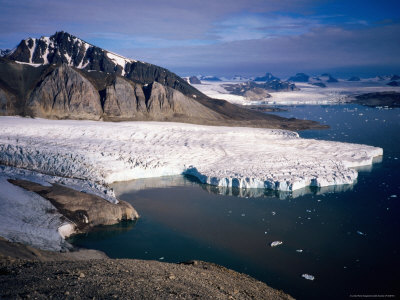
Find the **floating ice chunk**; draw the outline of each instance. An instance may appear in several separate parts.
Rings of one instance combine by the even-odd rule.
[[[301,253],[304,251],[301,249],[297,249],[296,252]]]
[[[397,195],[394,194],[389,197],[393,198],[397,198]]]
[[[315,278],[313,275],[307,274],[302,274],[301,276],[306,279],[309,280],[313,281]]]
[[[243,217],[245,217],[245,214],[243,213],[240,215]]]
[[[280,241],[275,241],[270,244],[271,247],[275,247],[280,245],[284,242]]]

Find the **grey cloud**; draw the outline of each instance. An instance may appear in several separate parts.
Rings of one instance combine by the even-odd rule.
[[[400,38],[400,25],[372,28],[351,31],[333,27],[318,28],[306,34],[298,36],[289,36],[266,39],[239,41],[207,46],[172,48],[160,50],[156,49],[137,49],[132,53],[141,59],[160,64],[178,72],[196,72],[203,72],[207,70],[216,74],[237,73],[249,74],[260,73],[267,71],[273,71],[287,74],[304,70],[308,71],[346,67],[389,66],[400,68]],[[125,54],[129,53],[129,49],[124,49]]]
[[[0,36],[18,35],[23,38],[22,34],[37,35],[48,35],[58,30],[64,30],[69,31],[84,38],[92,36],[94,32],[117,33],[135,35],[149,35],[156,37],[179,39],[199,39],[206,38],[207,32],[212,28],[212,24],[226,15],[241,11],[258,12],[265,12],[278,10],[295,11],[302,11],[306,5],[315,2],[306,0],[293,2],[288,0],[277,1],[247,0],[235,0],[230,2],[210,0],[195,1],[179,0],[150,0],[146,1],[118,0],[113,1],[105,0],[73,0],[63,1],[33,0],[29,1],[13,0],[2,0],[0,16]]]

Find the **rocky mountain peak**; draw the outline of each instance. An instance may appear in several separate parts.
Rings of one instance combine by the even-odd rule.
[[[29,38],[22,40],[14,50],[5,55],[6,59],[14,61],[18,63],[29,64],[33,66],[66,64],[69,66],[89,72],[98,71],[109,74],[122,76],[136,83],[143,84],[149,84],[155,81],[167,86],[178,90],[184,94],[190,96],[195,95],[205,97],[201,93],[175,74],[161,67],[127,58],[112,52],[103,49],[93,45],[73,35],[63,31],[60,31],[49,37],[33,38]]]
[[[13,52],[5,55],[6,58],[19,62],[31,64],[57,64],[64,63],[79,69],[103,71],[113,73],[124,76],[126,74],[127,64],[131,64],[135,61],[105,50],[90,44],[64,31],[60,31],[49,37],[33,38],[23,39]]]

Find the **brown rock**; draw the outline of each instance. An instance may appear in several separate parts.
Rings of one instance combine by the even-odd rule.
[[[140,85],[137,85],[127,80],[120,77],[116,77],[112,85],[108,86],[106,89],[106,97],[104,103],[104,114],[110,117],[135,118],[138,113],[142,113],[146,110],[143,106],[145,98],[142,90]]]
[[[92,227],[100,225],[112,225],[124,220],[136,220],[139,216],[135,209],[128,203],[120,200],[118,204],[114,204],[98,196],[77,191],[58,184],[54,184],[49,187],[23,180],[13,180],[9,179],[9,182],[26,189],[37,193],[51,202],[61,214],[76,224],[78,231],[85,231]]]
[[[100,97],[97,91],[94,87],[87,79],[67,65],[63,64],[57,68],[46,77],[39,87],[33,91],[29,99],[27,106],[29,113],[33,116],[46,118],[61,119],[71,118],[74,119],[82,119],[99,120],[103,113],[100,101]]]

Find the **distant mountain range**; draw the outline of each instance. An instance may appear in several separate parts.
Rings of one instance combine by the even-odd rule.
[[[14,50],[1,52],[0,65],[0,115],[20,115],[58,119],[84,119],[117,121],[126,120],[148,120],[185,122],[201,124],[299,129],[318,126],[316,122],[288,119],[252,111],[231,104],[223,100],[210,99],[180,77],[164,68],[124,57],[90,44],[68,33],[60,31],[49,37],[42,37],[38,39],[30,38],[22,40]]]
[[[267,72],[265,75],[265,76],[260,77],[256,77],[254,80],[254,81],[258,81],[269,82],[274,80],[278,80],[279,82],[280,78],[276,77],[270,73]]]

